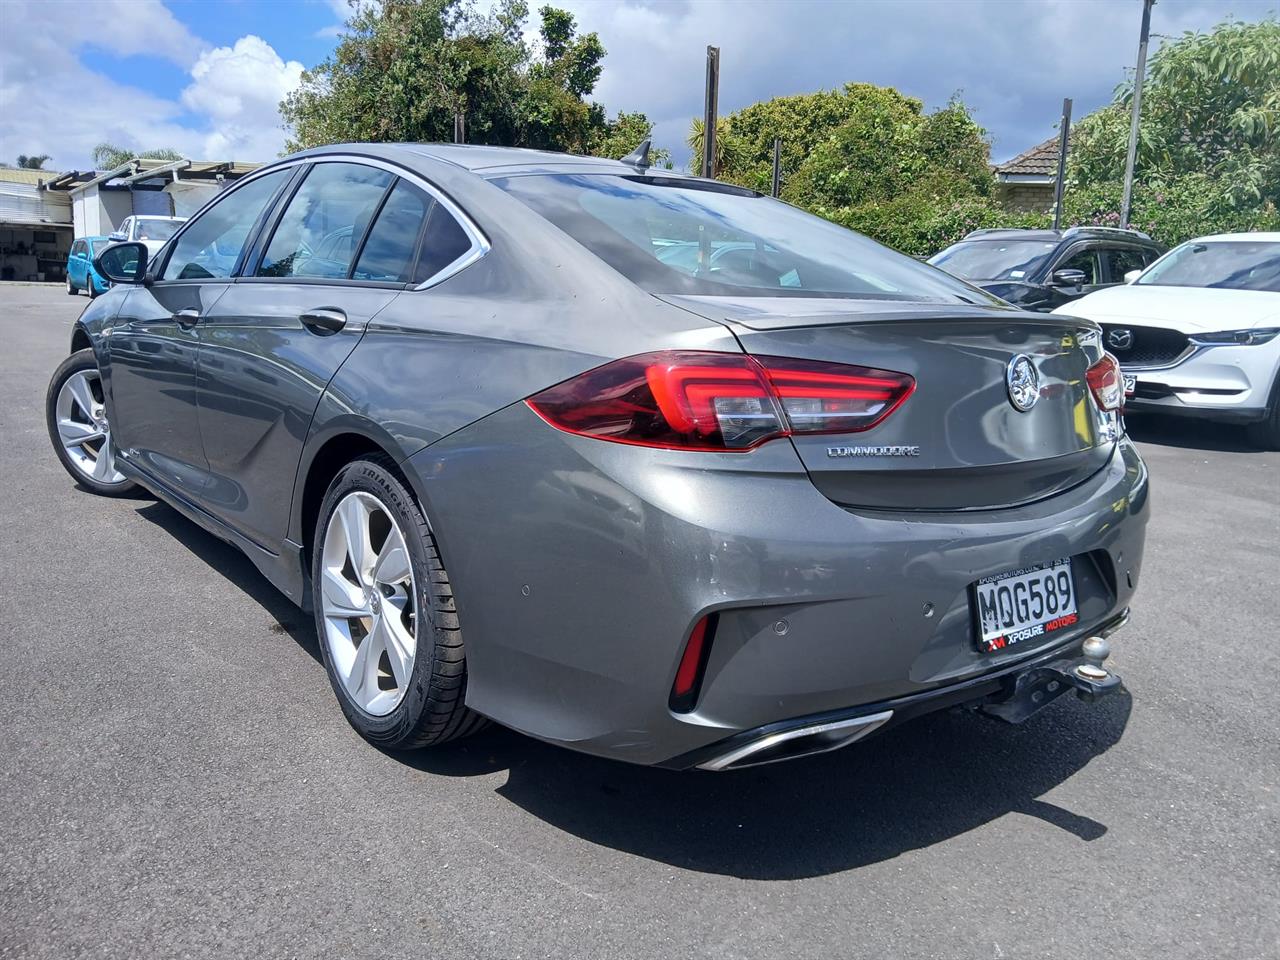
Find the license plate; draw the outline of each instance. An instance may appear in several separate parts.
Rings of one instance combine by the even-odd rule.
[[[1016,644],[1033,640],[1074,625],[1079,621],[1070,559],[1064,559],[1048,565],[1022,569],[985,578],[975,583],[973,599],[979,634],[979,649],[985,653],[994,653]]]
[[[1136,390],[1137,379],[1136,375],[1128,374],[1123,374],[1123,384],[1124,394],[1126,397],[1133,396]]]

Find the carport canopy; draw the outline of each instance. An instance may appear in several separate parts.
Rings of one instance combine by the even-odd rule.
[[[176,160],[159,158],[136,157],[109,171],[72,171],[58,175],[40,185],[43,190],[60,191],[72,194],[96,185],[123,186],[161,179],[177,181],[186,180],[211,182],[236,179],[257,169],[261,164],[231,161],[201,161],[184,158]]]

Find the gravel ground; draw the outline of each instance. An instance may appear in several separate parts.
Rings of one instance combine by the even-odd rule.
[[[1018,729],[963,715],[934,715],[837,754],[731,774],[674,774],[583,757],[500,730],[410,760],[374,751],[347,727],[328,688],[310,625],[235,552],[152,499],[100,500],[73,487],[50,451],[43,421],[44,389],[83,303],[56,288],[0,285],[0,412],[3,554],[0,573],[0,957],[972,957],[1280,957],[1280,741],[1276,690],[1280,688],[1280,454],[1253,451],[1236,429],[1139,420],[1131,425],[1153,474],[1154,507],[1142,587],[1113,659],[1130,691],[1091,707],[1069,698]]]

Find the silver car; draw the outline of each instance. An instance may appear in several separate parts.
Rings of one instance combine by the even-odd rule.
[[[1120,686],[1106,662],[1110,633],[1123,623],[1139,576],[1148,506],[1148,475],[1122,424],[1119,370],[1091,321],[1021,312],[954,278],[823,220],[742,188],[649,168],[642,150],[624,162],[500,148],[368,144],[325,147],[286,158],[237,183],[183,225],[154,261],[140,244],[120,243],[98,258],[115,287],[86,308],[48,392],[47,417],[56,453],[82,488],[115,496],[142,487],[243,551],[295,603],[313,609],[325,665],[343,713],[365,738],[387,749],[440,744],[490,720],[574,749],[642,764],[726,769],[829,750],[928,711],[960,705],[1015,723],[1068,692],[1090,701]]]

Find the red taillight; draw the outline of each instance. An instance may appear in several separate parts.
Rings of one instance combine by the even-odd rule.
[[[910,376],[890,371],[834,363],[711,352],[670,351],[623,359],[599,367],[527,399],[528,405],[551,425],[569,432],[622,443],[696,450],[747,450],[773,438],[794,434],[866,431],[882,421],[908,397],[916,385]]]
[[[1086,370],[1086,378],[1091,391],[1100,408],[1104,411],[1117,411],[1122,407],[1124,398],[1123,378],[1118,360],[1109,353],[1104,353],[1103,358]]]
[[[785,412],[791,433],[837,433],[866,431],[886,419],[914,391],[915,381],[908,375],[885,370],[830,363],[760,356],[759,361],[764,368]]]
[[[715,614],[709,614],[698,621],[693,628],[687,641],[672,687],[669,702],[672,711],[687,712],[695,706],[702,677],[709,653],[714,624]]]

